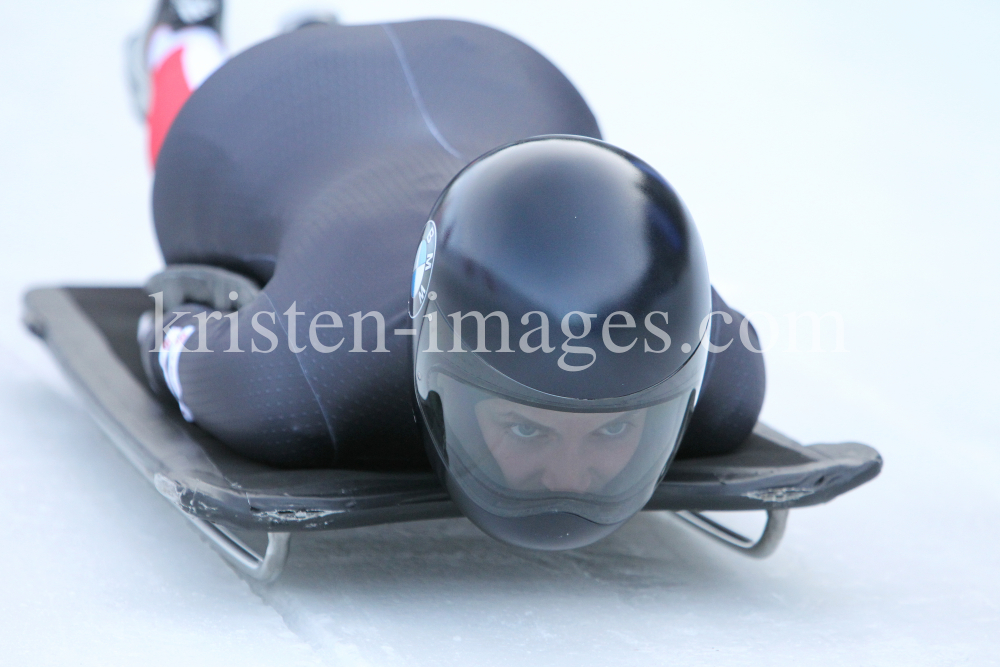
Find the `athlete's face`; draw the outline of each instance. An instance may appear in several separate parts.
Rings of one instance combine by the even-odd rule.
[[[525,406],[500,398],[482,400],[475,407],[475,413],[486,443],[511,488],[528,491],[544,491],[585,493],[597,491],[624,469],[636,451],[645,425],[646,409],[629,412],[609,413],[567,413]]]

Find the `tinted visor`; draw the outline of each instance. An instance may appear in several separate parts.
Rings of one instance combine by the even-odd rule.
[[[638,512],[649,500],[679,442],[699,388],[704,367],[706,346],[702,344],[685,366],[672,377],[646,391],[613,400],[570,400],[533,391],[498,375],[478,355],[468,352],[424,352],[426,345],[416,351],[416,379],[418,400],[436,450],[454,484],[474,503],[491,514],[509,519],[551,512],[568,512],[602,525],[621,522]]]

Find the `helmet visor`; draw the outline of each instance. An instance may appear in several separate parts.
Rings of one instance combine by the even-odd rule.
[[[445,324],[420,324],[414,352],[416,396],[438,457],[454,490],[491,514],[506,518],[519,518],[551,512],[568,512],[600,524],[616,524],[634,515],[649,501],[678,445],[700,388],[707,359],[708,330],[687,360],[675,373],[645,390],[614,398],[580,399],[557,396],[525,386],[500,372],[470,348]],[[450,350],[442,341],[449,339],[454,343]],[[539,358],[538,363],[556,363]]]
[[[681,387],[669,397],[646,407],[609,411],[561,410],[524,403],[471,385],[445,373],[431,373],[418,395],[436,448],[454,483],[476,504],[495,515],[513,518],[555,511],[569,512],[606,525],[623,521],[640,510],[649,499],[679,441],[687,416],[693,407],[695,387]]]

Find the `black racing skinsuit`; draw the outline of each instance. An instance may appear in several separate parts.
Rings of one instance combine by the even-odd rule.
[[[233,58],[196,90],[178,115],[158,157],[153,198],[156,232],[166,262],[215,265],[252,277],[264,287],[258,298],[238,311],[240,353],[230,353],[230,320],[207,322],[207,353],[182,353],[178,369],[184,400],[200,426],[248,457],[283,466],[337,466],[374,469],[426,467],[420,419],[415,407],[409,336],[393,336],[393,330],[412,326],[407,313],[414,252],[427,216],[441,191],[461,168],[488,150],[519,139],[542,134],[572,134],[601,138],[595,118],[573,85],[544,57],[512,36],[472,23],[432,20],[385,25],[311,27],[271,39]],[[701,400],[680,455],[727,450],[744,439],[755,420],[763,398],[764,376],[761,355],[739,352],[712,356]],[[309,342],[309,322],[323,310],[340,314],[344,329],[317,329],[318,340],[328,346],[347,336],[339,352],[322,354]],[[364,320],[363,353],[351,353],[354,313],[383,313],[388,353],[377,353],[375,318]],[[712,339],[739,342],[737,315],[728,329],[717,316]],[[252,344],[265,351],[271,344],[252,328],[258,312],[257,324],[277,333],[279,344],[268,354],[250,352]],[[297,354],[289,350],[287,312],[294,302],[297,313]],[[716,311],[727,308],[713,291]],[[199,344],[197,333],[185,346],[192,350]]]

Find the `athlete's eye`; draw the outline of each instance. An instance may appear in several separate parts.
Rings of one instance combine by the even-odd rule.
[[[527,439],[536,437],[540,434],[540,430],[536,427],[526,423],[516,423],[510,426],[510,431],[519,438]]]
[[[627,422],[616,422],[602,427],[596,432],[600,435],[608,437],[615,437],[623,435],[629,428],[630,424]]]

